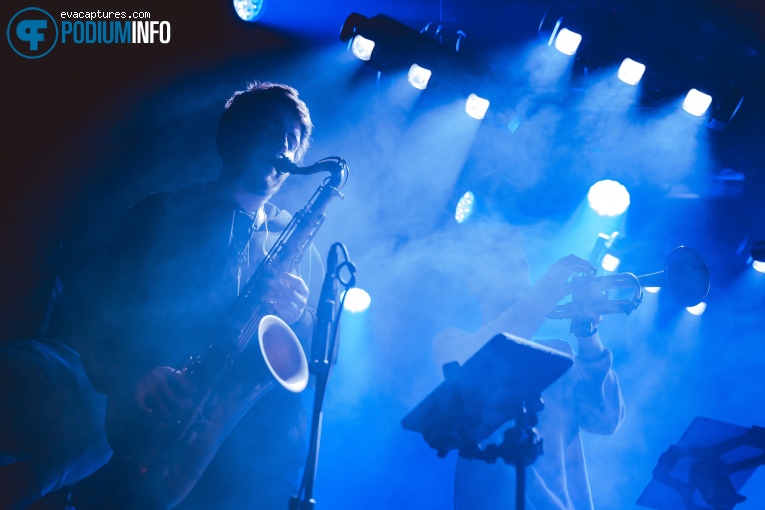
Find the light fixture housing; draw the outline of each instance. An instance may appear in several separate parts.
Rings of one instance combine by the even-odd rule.
[[[601,267],[609,272],[613,272],[617,270],[621,262],[619,258],[607,252],[603,257],[601,261]]]
[[[692,88],[686,96],[682,104],[683,109],[690,114],[699,117],[705,114],[712,102],[712,96],[704,93],[694,88]]]
[[[371,297],[365,290],[354,286],[344,293],[343,300],[343,308],[351,313],[359,313],[368,309],[371,303]]]
[[[625,186],[614,180],[601,180],[590,187],[587,197],[590,207],[601,216],[606,216],[613,217],[624,213],[630,205],[630,196]]]
[[[254,22],[260,19],[263,15],[265,11],[265,7],[267,0],[233,0],[233,5],[236,12],[240,19],[249,22]]]
[[[573,56],[576,52],[582,40],[582,35],[581,35],[566,28],[562,28],[556,36],[554,45],[557,50],[566,55]]]
[[[351,51],[356,57],[363,61],[368,61],[370,60],[376,44],[372,39],[368,39],[361,35],[356,35],[351,42]]]
[[[646,69],[645,65],[629,58],[625,58],[619,68],[617,75],[620,80],[629,85],[637,85],[640,81]]]
[[[482,120],[485,116],[490,104],[489,100],[482,98],[472,92],[466,100],[465,109],[466,113],[471,117],[477,120]]]
[[[462,223],[468,219],[473,213],[475,205],[475,195],[471,191],[467,191],[462,195],[457,204],[455,212],[455,219],[457,223]]]
[[[408,74],[408,80],[411,85],[415,88],[422,90],[426,89],[429,81],[432,74],[432,71],[423,67],[422,67],[415,63],[410,68]]]

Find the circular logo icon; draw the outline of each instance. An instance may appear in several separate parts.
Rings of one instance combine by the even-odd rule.
[[[12,49],[19,55],[25,58],[32,59],[40,58],[48,54],[55,46],[59,37],[58,28],[55,19],[47,12],[34,6],[18,11],[11,19],[7,28],[7,39]]]

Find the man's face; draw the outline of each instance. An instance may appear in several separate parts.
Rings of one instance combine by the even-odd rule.
[[[301,130],[302,126],[295,112],[291,111],[285,107],[275,107],[249,128],[246,145],[239,148],[241,157],[234,164],[240,167],[235,169],[238,176],[237,181],[237,188],[242,192],[269,198],[276,193],[289,174],[278,173],[274,167],[276,158],[286,158],[293,161],[301,142]]]

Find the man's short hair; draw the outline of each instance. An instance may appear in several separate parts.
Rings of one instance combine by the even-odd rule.
[[[301,139],[300,144],[295,154],[295,162],[301,162],[308,148],[313,127],[309,111],[306,105],[299,97],[298,91],[287,85],[268,82],[253,82],[244,90],[235,92],[227,101],[219,123],[216,139],[217,148],[221,157],[225,159],[234,148],[247,143],[251,126],[261,119],[263,114],[270,111],[277,105],[282,105],[294,112],[301,125]]]

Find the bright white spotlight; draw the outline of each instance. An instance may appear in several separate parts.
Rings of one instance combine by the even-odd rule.
[[[239,17],[244,21],[253,22],[258,20],[263,14],[265,7],[266,0],[234,0],[233,3],[235,9]]]
[[[622,63],[617,74],[618,78],[625,83],[631,85],[637,85],[645,72],[646,66],[627,57]]]
[[[711,104],[712,100],[711,96],[701,92],[696,89],[691,89],[684,100],[682,106],[685,111],[695,116],[702,116],[707,110]]]
[[[690,313],[694,315],[698,316],[702,315],[705,311],[707,306],[705,302],[704,303],[703,301],[698,304],[694,306],[688,307],[686,307],[686,310]]]
[[[555,47],[561,52],[570,56],[575,54],[582,40],[582,36],[563,27],[559,32],[555,40]]]
[[[630,197],[629,193],[625,187],[617,181],[609,180],[603,180],[592,185],[588,193],[587,197],[590,207],[602,216],[617,216],[625,212],[629,206],[630,202]]]
[[[756,260],[752,262],[752,267],[757,271],[763,273],[765,273],[765,262]]]
[[[471,93],[466,101],[465,110],[468,115],[475,119],[480,120],[484,118],[490,104],[488,100]]]
[[[606,270],[612,272],[616,271],[620,263],[620,259],[612,255],[607,253],[603,257],[601,261],[601,266]]]
[[[455,219],[457,223],[461,223],[465,221],[472,213],[474,208],[475,201],[475,197],[473,193],[468,190],[460,199],[456,207]]]
[[[361,60],[365,61],[369,61],[375,46],[375,42],[360,35],[356,35],[352,41],[351,48],[354,55]]]
[[[411,85],[416,88],[420,90],[425,90],[432,73],[431,71],[416,64],[413,64],[410,68],[408,75],[408,80]]]
[[[659,292],[662,289],[659,287],[644,287],[644,289],[646,292],[655,294]]]
[[[345,299],[343,305],[344,309],[351,313],[357,313],[365,311],[369,308],[371,301],[371,297],[365,290],[355,287],[348,290],[345,294]]]

